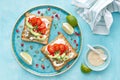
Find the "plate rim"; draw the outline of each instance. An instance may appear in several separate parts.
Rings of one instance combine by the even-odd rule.
[[[80,50],[78,54],[78,56],[70,66],[71,67],[69,67],[62,71],[58,73],[47,74],[43,74],[35,71],[27,68],[22,65],[24,64],[21,64],[16,55],[15,51],[13,47],[13,40],[12,42],[13,38],[12,40],[13,36],[13,33],[16,26],[20,18],[27,12],[35,8],[41,7],[48,6],[60,9],[69,14],[71,14],[71,13],[60,7],[55,5],[49,4],[44,4],[42,5],[34,6],[24,11],[23,14],[18,17],[13,27],[11,35],[11,43],[12,47],[11,45],[12,51],[12,53],[15,58],[15,59],[20,66],[21,67],[26,71],[37,76],[43,76],[47,77],[52,76],[56,76],[64,73],[71,69],[74,64],[75,66],[75,64],[78,60],[80,56],[81,51],[82,51],[83,37],[81,35],[82,35],[82,31],[79,25],[79,24],[78,22],[78,27],[80,31],[80,32],[81,36],[80,34],[81,38],[80,36],[81,39]]]

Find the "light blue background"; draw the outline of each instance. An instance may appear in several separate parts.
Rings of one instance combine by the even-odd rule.
[[[112,24],[111,33],[107,36],[94,35],[90,29],[88,24],[75,12],[75,7],[71,6],[71,0],[0,0],[0,80],[120,80],[120,75],[119,77],[120,71],[120,14],[118,13],[113,13],[113,15],[114,23]],[[77,17],[79,24],[81,27],[83,39],[83,47],[81,55],[78,61],[70,70],[63,74],[58,76],[52,77],[39,77],[29,73],[21,68],[18,64],[13,55],[13,52],[11,46],[11,36],[14,25],[19,17],[27,10],[33,7],[42,4],[52,4],[62,8],[73,14],[73,15]],[[86,53],[87,49],[86,45],[89,44],[96,45],[98,44],[107,47],[110,52],[112,58],[111,62],[109,66],[106,70],[99,72],[92,72],[89,74],[83,74],[80,70],[80,66],[84,61],[84,54]]]

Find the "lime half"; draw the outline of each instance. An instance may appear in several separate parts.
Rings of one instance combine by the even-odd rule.
[[[20,55],[25,62],[29,65],[32,65],[32,57],[26,52],[21,52]]]
[[[90,68],[83,64],[81,64],[81,71],[84,73],[88,73],[92,71]]]
[[[66,16],[66,19],[69,24],[73,27],[77,26],[78,24],[77,20],[74,16],[70,15]]]
[[[62,27],[64,31],[68,34],[73,34],[74,32],[74,30],[72,26],[68,23],[63,23],[63,26]]]

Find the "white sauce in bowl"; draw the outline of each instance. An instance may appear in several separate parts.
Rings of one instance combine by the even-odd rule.
[[[91,50],[90,52],[89,50],[88,57],[88,61],[91,65],[95,66],[99,66],[105,63],[104,62],[104,61],[98,54]],[[102,54],[104,54],[104,51],[101,49],[95,49],[98,51]]]

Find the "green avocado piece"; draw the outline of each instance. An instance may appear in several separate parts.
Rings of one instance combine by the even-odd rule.
[[[65,56],[63,59],[64,61],[68,59],[68,56]]]
[[[33,29],[33,27],[28,21],[28,19],[26,19],[26,24],[28,28]]]
[[[68,59],[68,55],[67,57],[65,53],[61,54],[63,55],[55,54],[55,56],[50,56],[48,57],[56,59],[60,61],[62,61],[60,60],[64,61]]]
[[[60,61],[61,60],[61,56],[59,56],[56,58]]]
[[[66,54],[64,53],[60,56],[63,58],[64,58]]]
[[[34,32],[31,28],[30,31],[34,36],[40,36],[42,34]]]
[[[59,54],[57,54],[53,57],[55,58],[59,57]]]
[[[43,41],[48,37],[44,36],[43,36],[41,39],[38,35],[37,38],[37,39],[41,41]]]

